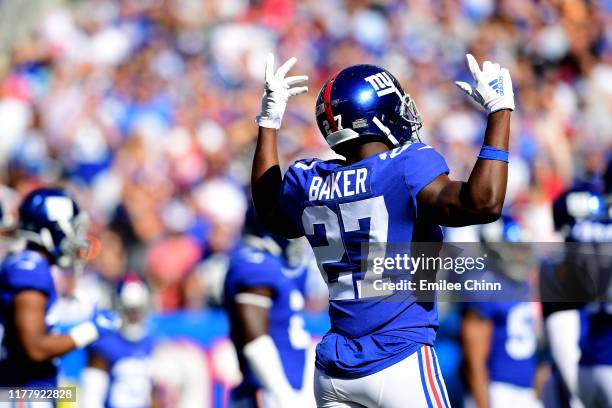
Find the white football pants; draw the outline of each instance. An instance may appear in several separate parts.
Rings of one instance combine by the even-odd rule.
[[[579,370],[578,395],[586,407],[592,407],[597,408],[602,407],[612,407],[612,366],[608,365],[598,365],[596,366],[581,366]]]
[[[506,383],[498,382],[491,382],[488,389],[490,404],[491,408],[540,408],[544,405],[537,397],[534,390],[530,388],[521,387]],[[471,396],[465,399],[465,408],[474,408],[477,406]]]
[[[319,408],[356,408],[360,407],[403,408],[407,407],[420,408],[450,408],[448,397],[437,359],[433,348],[429,346],[423,346],[409,357],[383,370],[367,376],[355,379],[343,379],[333,378],[315,368],[314,387],[316,403]]]

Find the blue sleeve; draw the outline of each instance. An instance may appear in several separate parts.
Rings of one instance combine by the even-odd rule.
[[[91,357],[92,354],[103,358],[111,365],[123,356],[128,354],[131,348],[135,347],[132,343],[126,342],[119,332],[106,332],[108,333],[103,333],[99,339],[87,347],[87,351]]]
[[[107,348],[108,350],[109,336],[103,336],[87,347],[87,350],[90,355],[95,355],[107,358],[106,353]]]
[[[283,178],[279,203],[280,203],[280,208],[292,228],[301,235],[304,235],[303,226],[301,220],[305,197],[304,188],[308,177],[305,171],[299,167],[309,167],[302,161],[298,161],[289,167]]]
[[[449,170],[444,158],[432,147],[422,143],[417,143],[410,145],[405,156],[404,180],[412,196],[415,200],[419,192],[441,174],[448,174]]]
[[[33,290],[41,292],[49,297],[54,291],[54,282],[48,265],[42,262],[28,258],[19,258],[5,266],[5,281],[8,286],[16,292],[27,290]]]
[[[234,260],[230,265],[230,273],[234,276],[233,281],[236,293],[253,288],[261,287],[276,288],[281,272],[281,266],[279,262],[269,255],[258,251],[245,250],[238,259]]]

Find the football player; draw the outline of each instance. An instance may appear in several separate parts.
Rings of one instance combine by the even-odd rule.
[[[568,297],[564,302],[544,302],[545,326],[554,364],[554,375],[547,394],[547,400],[567,402],[572,406],[603,407],[612,406],[612,353],[609,346],[612,341],[612,308],[610,304],[610,293],[605,293],[610,287],[610,250],[612,242],[612,217],[602,195],[596,189],[585,187],[570,190],[560,196],[553,205],[555,227],[563,234],[568,245],[566,258],[563,262],[563,274],[572,280],[560,282],[557,269],[553,268],[541,277],[542,285],[563,286]],[[598,297],[604,301],[593,301]]]
[[[376,243],[430,241],[441,241],[440,225],[459,226],[492,222],[499,218],[506,191],[509,129],[514,102],[510,73],[498,64],[486,60],[481,69],[472,55],[467,56],[469,69],[475,81],[473,85],[462,82],[456,84],[486,109],[488,120],[482,150],[467,182],[450,180],[445,160],[430,146],[419,142],[418,131],[423,124],[414,102],[390,72],[373,65],[352,65],[333,75],[321,88],[315,110],[318,127],[331,148],[346,159],[325,161],[315,159],[301,160],[290,166],[283,178],[280,171],[276,138],[289,97],[308,91],[306,86],[297,86],[308,79],[304,76],[285,76],[297,60],[293,57],[274,72],[274,55],[269,55],[267,62],[261,114],[257,118],[259,131],[252,172],[252,195],[259,220],[266,229],[288,238],[306,236],[314,251],[320,271],[329,288],[331,328],[316,348],[315,397],[320,407],[382,406],[393,407],[448,406],[448,399],[433,347],[438,324],[436,302],[419,302],[411,291],[384,291],[377,283],[389,282],[391,277],[377,275],[362,266],[385,254]],[[418,229],[422,234],[414,232],[416,222],[426,226]]]
[[[232,253],[224,287],[224,306],[231,321],[231,338],[238,352],[239,365],[243,375],[243,382],[232,391],[230,407],[305,407],[314,405],[310,384],[311,378],[305,378],[307,351],[311,341],[309,333],[304,329],[304,321],[302,316],[307,269],[291,259],[291,245],[288,240],[273,236],[258,227],[252,209],[247,216],[244,236],[241,243]]]
[[[88,347],[89,360],[88,367],[84,370],[81,407],[86,408],[98,408],[147,407],[152,405],[152,395],[153,389],[150,366],[150,359],[154,346],[154,341],[147,331],[145,319],[149,304],[149,293],[144,283],[137,280],[129,280],[120,287],[118,298],[118,302],[122,323],[119,331],[105,334],[97,341]]]
[[[537,363],[536,359],[537,331],[536,323],[538,316],[536,303],[526,301],[530,296],[530,288],[527,282],[527,272],[520,253],[521,248],[503,244],[521,242],[522,234],[519,226],[512,217],[504,216],[496,222],[484,225],[481,230],[481,239],[488,249],[487,253],[492,255],[487,263],[489,276],[486,281],[500,282],[503,286],[505,301],[496,301],[492,299],[480,299],[476,302],[467,302],[463,304],[463,317],[461,331],[467,384],[471,396],[465,406],[488,407],[541,407],[533,389]]]
[[[80,257],[85,247],[86,229],[87,224],[85,214],[81,212],[75,202],[64,190],[56,188],[39,188],[26,196],[19,207],[17,232],[25,241],[25,249],[8,254],[0,267],[0,387],[57,387],[57,368],[55,358],[78,348],[84,347],[98,339],[101,334],[117,329],[119,322],[117,316],[108,311],[95,311],[91,319],[74,327],[65,335],[55,334],[54,327],[60,318],[53,309],[57,298],[51,271],[53,264],[63,268],[74,268],[80,261]]]

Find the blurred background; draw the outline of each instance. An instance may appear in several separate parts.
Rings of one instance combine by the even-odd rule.
[[[530,241],[558,241],[552,222],[551,201],[577,181],[595,183],[612,147],[612,0],[350,0],[136,0],[108,1],[17,0],[0,2],[0,198],[10,214],[24,194],[44,183],[67,185],[92,220],[90,261],[77,282],[70,275],[58,275],[58,284],[65,297],[66,323],[78,318],[79,308],[70,300],[80,294],[101,304],[111,304],[116,285],[131,274],[145,281],[152,292],[151,330],[162,340],[159,360],[165,369],[170,406],[204,406],[223,406],[228,388],[240,380],[232,348],[226,338],[227,320],[219,308],[228,252],[238,240],[249,198],[248,182],[256,129],[254,118],[259,111],[266,53],[274,50],[279,60],[297,56],[296,74],[309,74],[309,93],[291,100],[280,133],[280,151],[285,169],[294,159],[310,157],[328,158],[332,156],[314,121],[314,104],[320,86],[334,71],[352,64],[366,62],[381,65],[394,73],[416,102],[424,118],[423,139],[445,155],[454,179],[467,177],[481,146],[486,117],[452,83],[456,80],[469,80],[464,54],[471,51],[479,61],[491,58],[509,69],[514,83],[517,109],[512,118],[510,178],[505,212],[517,218]],[[461,389],[457,372],[462,353],[456,340],[457,315],[449,308],[437,346],[449,389]],[[309,285],[307,325],[316,338],[327,330],[326,288],[314,268]],[[84,358],[76,352],[63,360],[65,382],[77,384]],[[448,231],[450,239],[472,240],[470,230]]]

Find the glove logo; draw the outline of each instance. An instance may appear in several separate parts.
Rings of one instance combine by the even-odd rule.
[[[496,93],[500,96],[504,96],[503,79],[502,75],[488,83]]]
[[[364,80],[370,84],[374,89],[377,93],[377,96],[380,97],[391,93],[398,92],[392,80],[386,72],[379,72],[379,73],[366,77]]]

